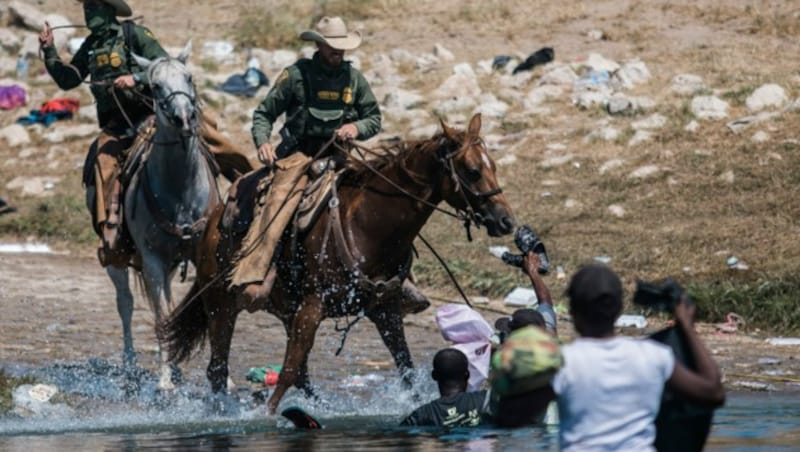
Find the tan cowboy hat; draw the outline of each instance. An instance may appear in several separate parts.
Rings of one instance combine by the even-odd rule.
[[[326,44],[335,49],[340,50],[352,50],[357,48],[361,44],[362,38],[360,31],[354,31],[348,32],[347,28],[343,20],[339,17],[323,17],[318,23],[313,30],[306,30],[300,34],[300,39],[308,41],[312,41]]]
[[[116,11],[116,15],[119,17],[129,17],[133,15],[132,9],[125,0],[100,0],[114,7]],[[79,2],[83,3],[83,1],[79,0]]]

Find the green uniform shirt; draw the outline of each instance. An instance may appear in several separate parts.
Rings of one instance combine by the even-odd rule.
[[[147,28],[137,25],[133,26],[130,41],[131,49],[127,48],[122,24],[115,23],[108,26],[107,30],[99,34],[92,33],[87,38],[68,65],[63,62],[54,46],[44,48],[45,63],[47,70],[59,87],[65,91],[79,86],[89,75],[92,82],[103,82],[110,83],[118,77],[124,75],[134,75],[139,81],[137,88],[147,91],[149,82],[146,71],[138,66],[130,54],[134,54],[150,59],[154,59],[168,56],[153,35]],[[100,86],[95,84],[92,89],[97,105],[98,119],[101,127],[112,121],[125,122],[117,101],[121,104],[130,118],[134,121],[141,120],[151,107],[138,95],[122,90],[115,91],[116,101],[111,94],[109,85]]]
[[[340,67],[332,70],[321,63],[317,53],[311,60],[303,59],[284,70],[279,76],[266,98],[254,112],[252,134],[256,148],[269,141],[274,122],[284,112],[287,116],[285,127],[296,140],[300,141],[320,132],[309,125],[314,119],[315,111],[323,111],[339,101],[345,108],[342,117],[331,116],[331,130],[326,131],[329,135],[339,126],[349,123],[354,123],[358,130],[358,139],[365,140],[375,135],[381,130],[381,113],[376,99],[364,76],[348,62],[344,62]],[[336,83],[342,83],[349,86],[336,87]],[[303,69],[307,72],[304,79]],[[305,80],[311,80],[308,86]],[[308,101],[309,94],[313,97]]]

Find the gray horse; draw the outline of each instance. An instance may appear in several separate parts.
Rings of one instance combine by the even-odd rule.
[[[199,131],[201,113],[197,105],[195,88],[185,64],[192,47],[190,42],[178,57],[149,60],[135,56],[137,63],[148,71],[156,115],[156,130],[152,140],[152,148],[143,161],[140,170],[130,183],[125,194],[125,221],[141,261],[141,279],[157,325],[172,303],[171,278],[180,264],[194,260],[194,249],[204,230],[209,212],[221,202],[208,154],[200,140]],[[124,340],[124,364],[130,368],[136,365],[131,333],[133,302],[127,270],[108,266],[107,271],[116,288],[118,310],[122,320]],[[167,362],[159,347],[160,376],[159,389],[172,389],[180,374],[177,367]]]

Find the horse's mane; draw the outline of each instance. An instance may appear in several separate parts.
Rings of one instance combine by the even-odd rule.
[[[350,170],[343,181],[353,185],[363,185],[373,176],[375,171],[384,173],[395,166],[413,179],[420,177],[407,169],[407,161],[418,154],[437,153],[443,146],[449,145],[454,147],[464,140],[465,132],[458,132],[454,141],[447,137],[442,131],[430,138],[419,140],[403,140],[390,144],[372,148],[372,158],[368,158],[359,162],[350,162],[348,166]]]

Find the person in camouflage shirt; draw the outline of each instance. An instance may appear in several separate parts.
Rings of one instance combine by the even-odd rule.
[[[271,186],[258,205],[264,207],[256,211],[242,246],[247,253],[238,257],[231,278],[231,286],[243,287],[245,295],[250,300],[264,299],[271,289],[271,262],[276,244],[299,202],[308,178],[306,172],[313,157],[328,157],[331,153],[319,154],[324,145],[334,136],[343,141],[354,139],[365,140],[377,134],[381,128],[381,113],[376,99],[365,77],[344,58],[346,51],[356,49],[362,42],[360,31],[349,32],[343,20],[338,17],[323,17],[313,30],[304,31],[299,37],[303,40],[315,42],[318,50],[311,59],[300,59],[281,73],[266,98],[254,112],[252,134],[259,159],[268,168],[257,172],[248,177],[271,178]],[[287,117],[280,133],[282,140],[276,150],[269,141],[274,122],[284,113]]]

